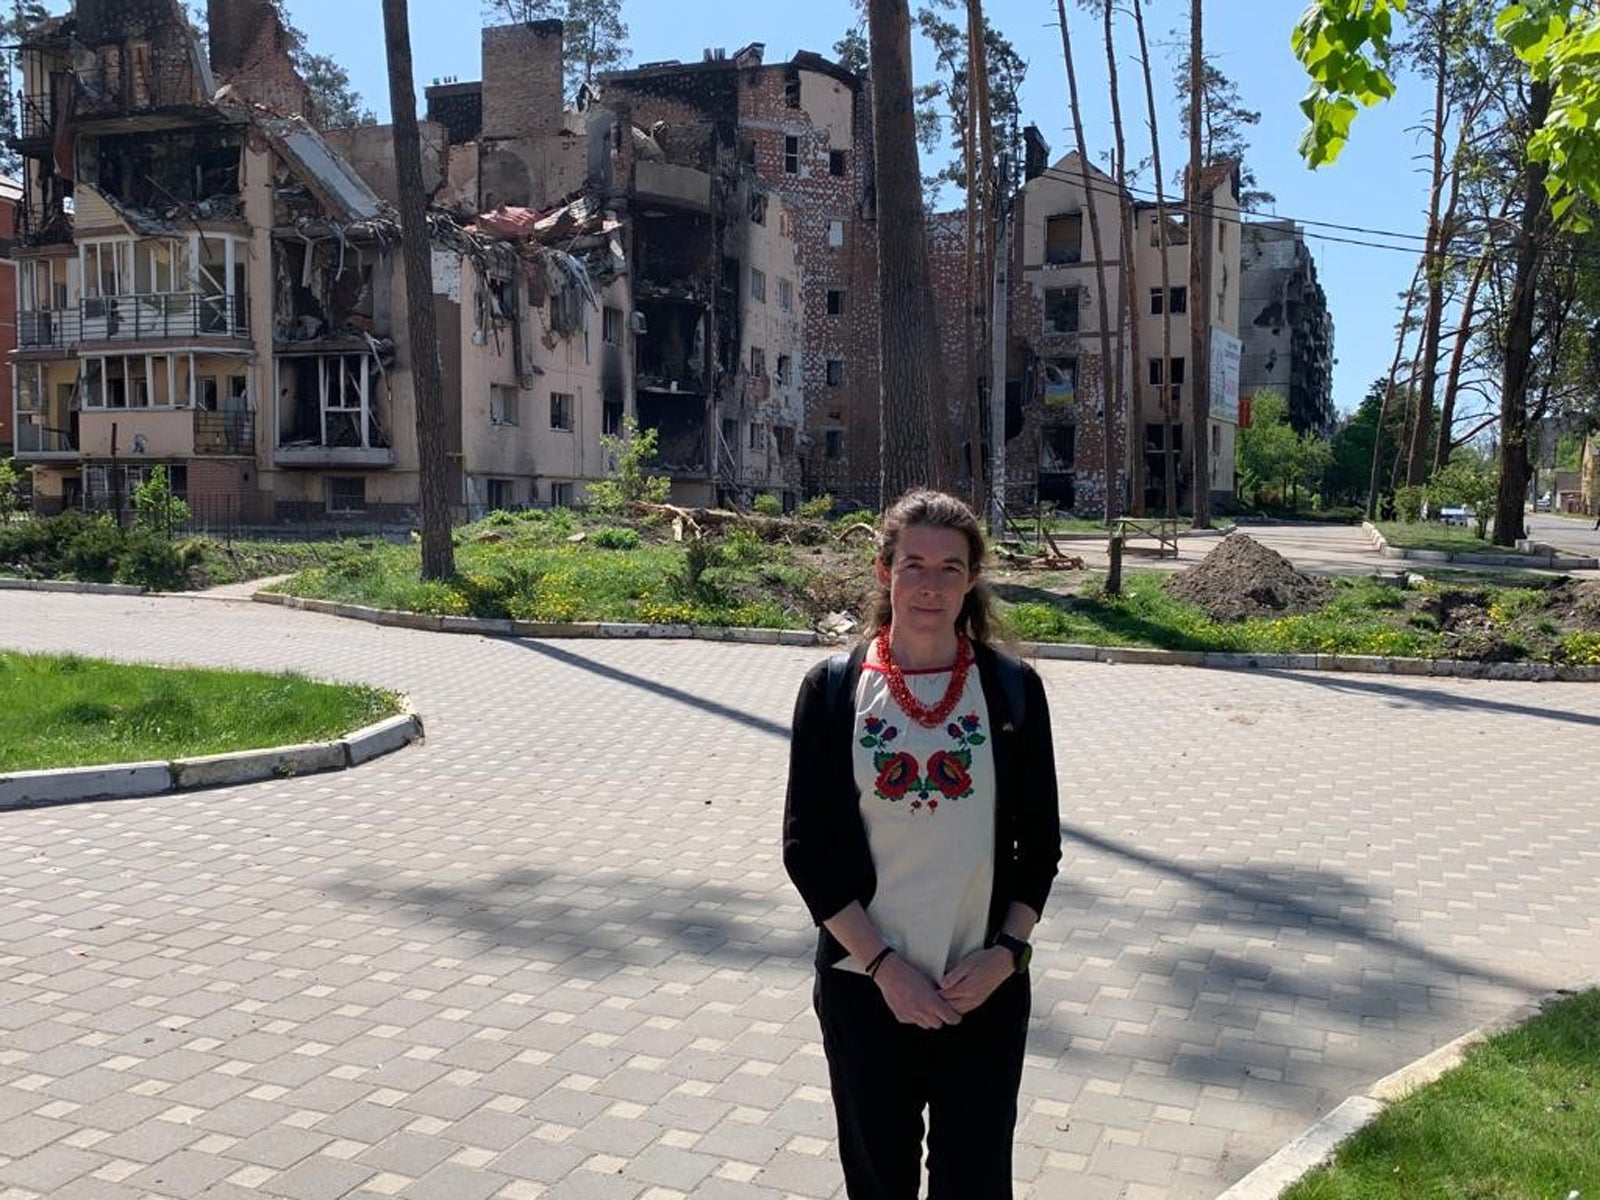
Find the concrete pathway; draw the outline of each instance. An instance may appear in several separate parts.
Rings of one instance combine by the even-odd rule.
[[[338,1197],[768,1200],[841,1196],[823,1062],[810,1006],[810,926],[782,872],[777,842],[787,726],[796,680],[818,651],[690,643],[527,643],[381,628],[252,604],[0,593],[0,646],[205,664],[289,668],[405,689],[428,720],[428,743],[346,774],[167,797],[0,814],[0,1196],[8,1200],[331,1200]],[[1528,996],[1600,975],[1600,799],[1593,784],[1600,687],[1188,670],[1046,662],[1067,825],[1065,863],[1037,942],[1034,1016],[1015,1169],[1020,1195],[1039,1200],[1210,1198],[1348,1093]]]

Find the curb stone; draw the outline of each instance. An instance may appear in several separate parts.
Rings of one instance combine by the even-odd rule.
[[[392,752],[424,737],[421,716],[406,710],[398,715],[329,741],[152,762],[113,764],[0,774],[0,811],[50,804],[145,797],[210,787],[227,786],[347,769]]]
[[[1596,985],[1592,983],[1573,989],[1560,989],[1516,1007],[1371,1084],[1364,1093],[1353,1094],[1221,1194],[1217,1200],[1273,1200],[1312,1171],[1329,1161],[1342,1143],[1380,1116],[1386,1108],[1432,1083],[1461,1064],[1469,1050],[1492,1037],[1522,1025],[1555,1002]]]
[[[1325,654],[1188,651],[1062,643],[1018,642],[1014,647],[1027,658],[1098,662],[1108,664],[1166,665],[1216,669],[1250,669],[1313,672],[1357,672],[1393,675],[1434,676],[1490,680],[1600,682],[1600,666],[1558,666],[1542,663],[1499,663]],[[839,640],[810,631],[595,622],[537,622],[406,613],[258,591],[252,600],[377,624],[403,626],[427,631],[545,639],[680,639],[807,647],[839,644]]]
[[[1393,547],[1372,523],[1363,521],[1362,526],[1378,553],[1383,557],[1430,563],[1569,571],[1600,569],[1600,558],[1560,555],[1548,546],[1523,540],[1519,545],[1536,546],[1543,552],[1518,555],[1502,555],[1473,552],[1423,550]]]
[[[126,596],[138,596],[146,594],[147,590],[141,586],[52,580],[34,580],[0,577],[0,590],[6,590]]]

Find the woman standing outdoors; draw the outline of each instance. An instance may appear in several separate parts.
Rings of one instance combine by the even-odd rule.
[[[820,930],[814,998],[830,1072],[847,1191],[852,1200],[917,1200],[926,1108],[929,1200],[1005,1200],[1011,1196],[1012,1144],[1030,1004],[1028,939],[1043,910],[1060,857],[1058,801],[1046,695],[1035,671],[994,649],[991,601],[979,577],[986,546],[973,512],[957,498],[933,491],[912,491],[890,508],[881,523],[875,567],[879,595],[860,645],[813,668],[802,684],[795,710],[784,824],[784,864]]]

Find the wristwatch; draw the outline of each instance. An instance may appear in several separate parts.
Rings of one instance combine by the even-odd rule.
[[[1002,932],[995,935],[991,945],[1004,948],[1012,954],[1014,962],[1014,973],[1019,974],[1027,972],[1031,961],[1032,948],[1029,943]]]

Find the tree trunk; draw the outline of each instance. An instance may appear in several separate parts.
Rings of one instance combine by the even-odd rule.
[[[1367,519],[1372,520],[1377,518],[1384,433],[1388,417],[1389,405],[1394,396],[1398,373],[1411,323],[1411,315],[1422,270],[1422,263],[1421,259],[1406,293],[1406,301],[1398,331],[1395,353],[1387,376],[1387,383],[1381,398],[1373,451],[1366,510]]]
[[[1437,472],[1446,466],[1454,448],[1453,429],[1455,404],[1465,360],[1466,350],[1476,312],[1476,298],[1491,258],[1487,247],[1475,265],[1463,301],[1441,403],[1441,415],[1432,470]]]
[[[1069,27],[1064,0],[1057,0],[1064,61],[1068,80],[1070,112],[1075,134],[1085,206],[1090,230],[1097,291],[1097,320],[1100,348],[1100,377],[1105,479],[1104,517],[1109,527],[1119,514],[1118,481],[1120,456],[1117,452],[1115,398],[1107,393],[1112,355],[1110,344],[1110,323],[1111,317],[1101,232],[1096,201],[1097,188],[1093,181],[1083,129]]]
[[[409,342],[420,472],[422,578],[441,581],[454,575],[441,371],[433,301],[431,254],[425,215],[426,195],[423,183],[406,0],[382,0],[394,134],[393,140],[400,215],[402,252],[405,271]]]
[[[1121,297],[1119,320],[1127,331],[1129,354],[1125,360],[1120,341],[1113,374],[1113,390],[1118,408],[1124,415],[1124,438],[1132,487],[1131,506],[1135,515],[1145,516],[1145,468],[1142,431],[1143,425],[1142,406],[1138,401],[1138,391],[1129,374],[1136,380],[1140,354],[1140,306],[1135,251],[1135,215],[1131,198],[1126,189],[1126,153],[1114,39],[1112,0],[1101,0],[1115,155],[1115,169],[1120,217]]]
[[[1171,291],[1168,232],[1168,215],[1164,197],[1164,182],[1152,78],[1141,0],[1133,0],[1133,11],[1139,44],[1147,107],[1156,197],[1162,295],[1164,312],[1162,324],[1162,362],[1167,365],[1172,359],[1170,302]],[[1167,369],[1164,365],[1160,401],[1165,427],[1163,434],[1164,456],[1164,484],[1166,516],[1175,520],[1177,515],[1177,457],[1173,434],[1174,426],[1181,427],[1172,404],[1170,384],[1165,382]],[[1141,364],[1136,354],[1133,364],[1135,390],[1137,394]]]
[[[996,175],[985,34],[987,27],[981,0],[968,0],[968,118],[967,122],[968,246],[968,357],[972,386],[968,389],[970,463],[973,509],[982,514],[987,508],[984,469],[983,411],[985,398],[995,382],[988,379],[989,346],[993,315],[991,311],[995,213],[999,202],[999,185]],[[1003,436],[1003,427],[992,436]]]
[[[947,487],[934,430],[948,423],[938,419],[933,398],[938,354],[937,332],[930,316],[933,310],[918,149],[915,136],[910,47],[910,24],[907,0],[869,0],[868,8],[877,192],[877,229],[879,245],[880,427],[880,504],[885,506],[914,486]]]
[[[1201,128],[1204,111],[1204,79],[1203,12],[1202,0],[1190,0],[1191,45],[1190,50],[1190,127],[1188,201],[1190,361],[1188,367],[1191,402],[1191,449],[1193,468],[1192,526],[1197,529],[1210,528],[1209,507],[1210,466],[1209,459],[1209,364],[1210,204],[1203,194]]]
[[[1444,301],[1443,256],[1447,232],[1441,219],[1441,202],[1444,176],[1445,124],[1447,113],[1446,73],[1446,15],[1440,14],[1437,19],[1437,51],[1434,66],[1436,79],[1428,222],[1425,253],[1428,298],[1424,316],[1421,366],[1406,460],[1405,482],[1412,487],[1423,484],[1427,477],[1427,458],[1432,432],[1432,422]]]
[[[1494,545],[1511,546],[1525,535],[1524,510],[1529,473],[1527,438],[1527,391],[1531,371],[1537,276],[1549,227],[1550,208],[1545,186],[1547,164],[1527,156],[1524,148],[1522,208],[1516,239],[1514,278],[1507,321],[1503,363],[1501,409],[1501,467],[1495,515]],[[1550,110],[1551,84],[1536,80],[1530,84],[1529,112],[1525,127],[1530,133],[1542,127]]]

